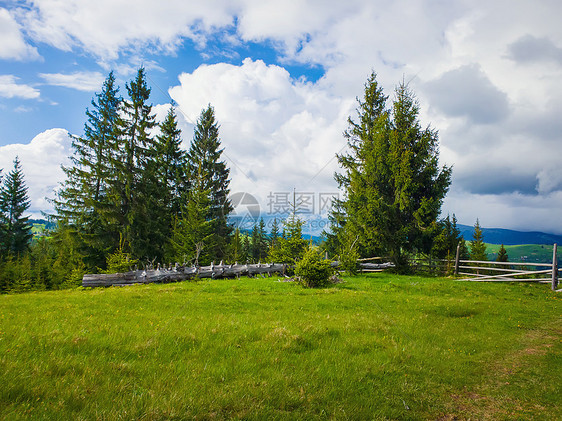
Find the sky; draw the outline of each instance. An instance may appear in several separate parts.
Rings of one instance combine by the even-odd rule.
[[[307,203],[310,214],[325,212],[324,199],[339,193],[332,174],[339,169],[334,154],[346,152],[345,131],[349,115],[353,118],[366,81],[372,70],[391,100],[396,84],[407,82],[419,101],[421,122],[439,131],[441,165],[453,166],[452,185],[443,206],[443,215],[456,214],[459,223],[473,225],[478,217],[481,226],[562,234],[562,25],[562,3],[557,0],[418,0],[283,0],[150,1],[146,0],[54,0],[0,1],[0,166],[6,174],[13,166],[14,157],[19,155],[29,190],[32,216],[52,209],[48,200],[64,177],[60,165],[68,165],[72,152],[69,134],[82,135],[86,111],[111,69],[115,72],[121,95],[141,65],[146,69],[153,108],[159,119],[164,117],[173,99],[187,149],[199,114],[209,103],[215,108],[226,162],[231,170],[231,193],[248,193],[257,198],[263,213],[275,213],[294,191]]]

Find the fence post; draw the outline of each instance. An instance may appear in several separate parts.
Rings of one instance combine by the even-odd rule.
[[[553,246],[553,254],[552,275],[552,290],[556,290],[557,289],[558,281],[558,274],[557,253],[557,245],[556,242]]]
[[[456,275],[458,275],[460,255],[460,241],[457,246],[455,262],[455,266],[454,273]]]

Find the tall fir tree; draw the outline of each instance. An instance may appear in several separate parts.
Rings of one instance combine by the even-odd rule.
[[[162,211],[162,205],[153,199],[156,190],[154,168],[151,162],[154,156],[154,141],[150,132],[156,126],[155,117],[152,111],[152,105],[148,103],[151,90],[146,83],[145,69],[140,67],[134,80],[126,85],[128,97],[123,103],[120,116],[117,122],[118,135],[112,145],[113,153],[112,165],[115,170],[114,176],[111,180],[112,221],[116,226],[116,244],[120,241],[117,237],[120,233],[124,240],[125,251],[130,251],[135,258],[160,258],[163,247],[162,240],[157,223],[158,218],[154,216]]]
[[[336,202],[331,216],[332,224],[331,243],[342,247],[342,243],[356,244],[359,256],[388,255],[399,269],[406,265],[406,253],[416,251],[429,252],[442,202],[450,185],[451,169],[447,167],[440,168],[438,162],[438,133],[430,128],[422,129],[418,120],[419,106],[413,94],[404,83],[396,88],[395,97],[391,110],[386,109],[386,97],[376,81],[376,76],[373,72],[365,85],[364,100],[358,100],[358,121],[349,119],[349,129],[344,133],[348,143],[349,153],[337,156],[344,173],[336,174],[336,180],[344,192],[344,199]]]
[[[102,87],[101,92],[96,94],[91,103],[92,108],[86,110],[87,120],[84,129],[84,136],[72,136],[72,147],[71,166],[62,168],[66,177],[58,196],[54,201],[57,219],[60,225],[59,230],[66,230],[74,234],[71,239],[79,244],[90,269],[102,266],[105,261],[105,254],[115,247],[113,236],[114,227],[108,224],[107,214],[112,209],[109,201],[108,181],[115,175],[115,169],[111,165],[115,151],[116,124],[118,119],[121,100],[113,72],[110,72]]]
[[[186,193],[188,189],[187,170],[188,172],[186,152],[181,147],[182,140],[181,135],[181,131],[178,127],[177,118],[173,104],[169,110],[164,120],[159,124],[160,130],[160,134],[155,137],[154,154],[155,152],[155,172],[160,189],[165,193],[165,197],[161,198],[166,202],[169,215],[178,215],[181,209],[181,205],[186,198]]]
[[[216,121],[213,107],[209,106],[201,112],[194,131],[194,137],[187,155],[190,180],[196,178],[199,172],[206,174],[204,181],[203,190],[209,191],[209,211],[206,220],[214,220],[215,234],[214,239],[215,243],[212,248],[212,255],[218,260],[224,259],[228,251],[232,229],[227,220],[228,214],[234,209],[228,197],[229,193],[229,170],[225,162],[221,160],[222,152],[219,134],[219,127]]]
[[[17,256],[25,254],[29,249],[29,243],[32,237],[31,226],[29,223],[29,217],[24,215],[30,205],[30,202],[25,184],[23,171],[18,156],[14,161],[14,168],[4,177],[2,185],[0,189],[0,223],[3,227],[3,235],[0,241],[0,254],[4,256],[8,255]]]
[[[171,234],[174,221],[177,217],[181,220],[182,204],[187,202],[187,161],[185,151],[181,149],[181,132],[177,124],[177,118],[172,104],[165,118],[159,125],[160,132],[155,138],[153,147],[151,151],[151,157],[144,172],[145,182],[149,194],[145,199],[149,204],[147,211],[150,215],[151,236],[153,257],[160,259],[166,254],[165,249]]]

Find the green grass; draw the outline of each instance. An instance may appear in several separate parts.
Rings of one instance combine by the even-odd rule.
[[[276,282],[276,278],[207,281],[88,290],[45,292],[0,296],[0,419],[217,419],[232,418],[259,419],[555,419],[561,415],[560,382],[562,375],[562,298],[544,285],[471,283],[442,279],[380,274],[346,279],[345,283],[327,289],[308,290],[291,283]]]

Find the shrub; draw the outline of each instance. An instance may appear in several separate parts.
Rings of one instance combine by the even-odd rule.
[[[331,261],[323,259],[319,250],[310,247],[304,254],[303,258],[297,262],[295,269],[295,273],[301,280],[304,286],[312,288],[318,288],[325,287],[331,283],[330,277],[331,277],[334,271],[331,265]]]

